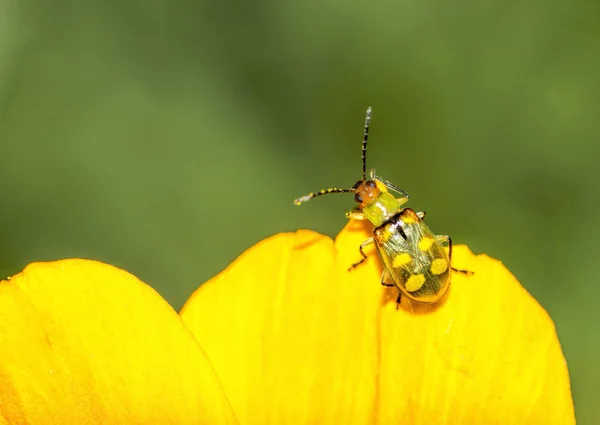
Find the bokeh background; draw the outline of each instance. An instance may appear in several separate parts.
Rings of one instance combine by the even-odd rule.
[[[453,1],[426,0],[355,2],[305,0],[301,2],[218,0],[87,1],[0,0],[0,276],[13,275],[31,261],[76,257],[96,258],[126,269],[152,285],[178,310],[196,286],[214,275],[255,242],[279,232],[310,228],[334,236],[346,222],[344,211],[353,206],[351,195],[335,195],[295,208],[291,199],[322,187],[352,185],[360,174],[360,143],[366,106],[374,108],[368,165],[412,194],[411,208],[427,210],[429,226],[478,252],[500,258],[554,318],[569,366],[579,424],[600,423],[600,275],[598,270],[600,233],[600,3],[586,0]]]

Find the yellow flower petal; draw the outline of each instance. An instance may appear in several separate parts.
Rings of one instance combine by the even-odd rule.
[[[216,376],[203,351],[173,310],[156,292],[133,276],[119,269],[97,262],[82,260],[66,260],[50,263],[34,263],[10,280],[0,282],[0,423],[19,424],[156,424],[237,423]]]
[[[381,264],[372,250],[366,263],[349,273],[347,267],[360,258],[358,246],[368,235],[361,223],[350,222],[334,242],[327,237],[308,231],[277,235],[248,250],[226,270],[199,288],[187,302],[180,315],[203,346],[212,362],[241,423],[306,424],[490,424],[575,424],[567,369],[552,322],[546,313],[499,262],[484,255],[475,256],[464,246],[455,246],[452,262],[454,267],[475,272],[471,277],[455,272],[448,296],[433,306],[404,304],[396,311],[396,289],[380,286]]]

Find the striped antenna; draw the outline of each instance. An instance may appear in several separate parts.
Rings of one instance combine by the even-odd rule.
[[[366,155],[368,135],[371,118],[372,112],[372,108],[369,106],[366,112],[365,124],[364,129],[364,135],[362,143],[362,181],[366,181]]]
[[[315,193],[310,193],[294,200],[294,205],[299,205],[312,199],[316,197],[328,194],[337,193],[350,193],[354,192],[354,189],[327,188],[329,189],[322,189]]]

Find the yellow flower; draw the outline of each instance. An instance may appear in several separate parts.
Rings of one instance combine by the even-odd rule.
[[[0,424],[195,424],[204,423],[233,424],[237,422],[213,369],[204,352],[173,310],[155,291],[130,274],[108,265],[88,260],[66,260],[50,263],[34,263],[8,281],[0,281]]]
[[[474,272],[470,277],[455,272],[448,296],[435,306],[403,306],[396,311],[396,290],[379,285],[381,266],[374,253],[365,264],[348,273],[348,266],[360,259],[358,245],[369,236],[362,224],[351,221],[334,242],[330,238],[308,231],[278,235],[264,241],[246,252],[226,270],[199,288],[186,303],[180,315],[206,351],[214,366],[241,424],[513,424],[567,425],[575,422],[567,368],[551,319],[500,262],[483,255],[475,256],[464,246],[455,246],[452,266]]]
[[[396,311],[395,289],[379,286],[380,264],[373,251],[365,263],[350,273],[346,268],[360,257],[357,247],[367,235],[362,224],[351,222],[335,241],[310,231],[276,235],[251,248],[222,273],[200,287],[183,307],[180,318],[153,290],[126,272],[93,261],[73,260],[31,265],[11,280],[0,282],[0,424],[211,423],[270,424],[575,424],[567,368],[550,318],[499,262],[486,256],[475,256],[464,246],[455,247],[452,266],[475,272],[469,277],[455,272],[449,294],[435,306],[403,305]]]

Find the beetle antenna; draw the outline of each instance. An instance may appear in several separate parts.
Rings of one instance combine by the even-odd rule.
[[[372,108],[369,106],[366,112],[364,131],[364,135],[362,143],[362,181],[366,181],[366,154],[368,135],[372,112]]]
[[[322,189],[319,191],[314,193],[310,193],[294,200],[294,205],[299,205],[312,199],[316,197],[328,194],[337,193],[350,193],[354,192],[354,189],[329,188],[327,189]]]

